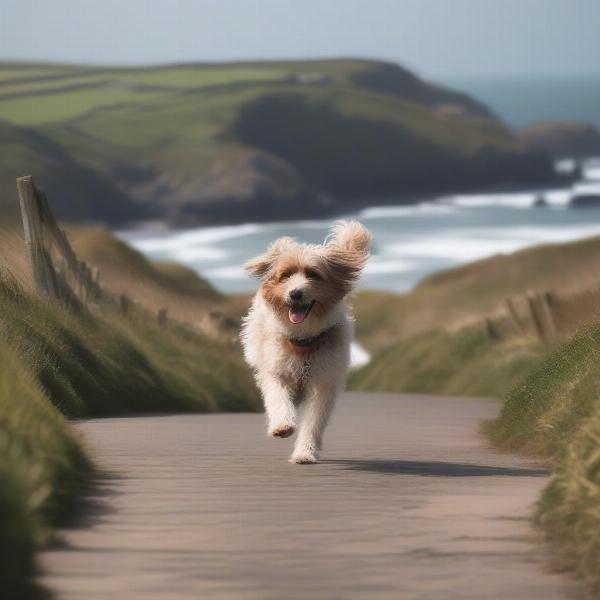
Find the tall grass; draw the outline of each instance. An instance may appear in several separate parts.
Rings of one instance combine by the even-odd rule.
[[[43,541],[90,471],[91,461],[64,419],[150,412],[259,410],[260,403],[250,375],[244,365],[237,342],[227,335],[209,337],[189,326],[172,321],[166,326],[159,325],[154,312],[134,303],[124,317],[116,302],[109,300],[101,304],[69,312],[50,300],[40,297],[5,271],[0,274],[0,591],[10,590],[9,598],[32,597],[36,590],[29,584],[34,570],[33,551]]]
[[[0,346],[0,586],[2,597],[14,599],[34,597],[37,593],[30,580],[34,572],[33,550],[48,537],[49,528],[67,509],[75,493],[82,484],[91,466],[79,442],[73,435],[59,411],[52,405],[37,379],[19,352],[2,340]]]
[[[581,296],[567,308],[569,313],[560,317],[576,323],[564,323],[571,335],[575,327],[582,324],[581,312],[584,320],[600,319],[598,284],[598,274],[600,270],[600,236],[562,244],[547,244],[525,249],[511,254],[494,256],[434,274],[426,278],[413,290],[406,294],[372,291],[358,294],[355,304],[358,339],[371,351],[378,351],[410,335],[437,328],[452,329],[506,313],[505,303],[508,298],[523,301],[528,294],[550,291],[562,297]],[[593,295],[586,303],[584,294]]]
[[[489,425],[488,432],[494,441],[507,449],[533,451],[547,458],[554,470],[554,477],[542,496],[537,508],[536,519],[563,551],[566,561],[588,580],[595,591],[600,594],[600,325],[590,325],[582,330],[569,341],[558,348],[519,385],[513,389],[504,405],[499,419]]]
[[[368,365],[353,373],[349,382],[351,389],[368,391],[405,392],[496,397],[502,397],[539,361],[546,349],[534,339],[509,339],[499,342],[490,338],[482,326],[468,326],[457,331],[429,330],[407,337],[377,353]]]
[[[97,307],[94,312],[68,313],[59,306],[26,292],[12,279],[5,277],[0,280],[0,334],[7,343],[18,351],[60,411],[71,417],[83,417],[141,412],[162,412],[180,410],[206,411],[215,410],[252,410],[258,407],[257,396],[249,374],[242,361],[241,354],[233,341],[212,339],[177,324],[162,328],[152,315],[141,307],[134,308],[126,318],[111,304]]]

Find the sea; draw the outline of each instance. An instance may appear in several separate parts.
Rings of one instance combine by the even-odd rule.
[[[569,203],[574,194],[584,192],[600,194],[600,161],[589,161],[584,171],[585,179],[573,187],[490,193],[478,193],[441,196],[414,205],[378,206],[375,199],[371,207],[341,217],[358,219],[370,229],[373,235],[372,256],[360,285],[364,288],[406,292],[432,273],[495,255],[511,253],[537,244],[560,243],[600,234],[600,208],[570,208]],[[332,219],[262,223],[252,223],[181,230],[147,228],[120,232],[121,237],[152,259],[178,261],[195,270],[222,292],[247,292],[256,289],[257,283],[244,272],[242,266],[245,261],[263,251],[272,241],[281,236],[291,236],[305,243],[321,243],[327,236]]]
[[[458,77],[442,79],[442,83],[453,89],[464,91],[486,104],[500,119],[513,128],[521,128],[537,121],[552,120],[582,121],[595,125],[600,131],[600,70],[596,76],[585,76],[526,77]]]

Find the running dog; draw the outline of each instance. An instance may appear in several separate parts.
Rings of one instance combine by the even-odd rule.
[[[358,222],[338,221],[332,228],[330,235],[323,245],[301,244],[287,236],[274,241],[266,252],[245,264],[245,270],[262,281],[243,324],[241,338],[246,361],[252,368],[266,408],[269,435],[280,438],[292,436],[297,428],[297,412],[302,411],[291,463],[309,464],[318,462],[323,433],[332,412],[337,394],[343,389],[350,360],[350,347],[353,336],[353,320],[346,298],[357,282],[368,260],[371,236],[368,230]]]

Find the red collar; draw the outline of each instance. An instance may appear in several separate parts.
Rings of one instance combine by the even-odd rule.
[[[289,347],[294,354],[301,355],[305,355],[314,353],[324,345],[330,333],[331,333],[335,326],[332,326],[316,335],[308,338],[289,338],[287,340]]]

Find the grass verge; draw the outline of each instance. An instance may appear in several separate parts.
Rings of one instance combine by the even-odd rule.
[[[58,305],[38,296],[7,274],[2,274],[0,281],[0,590],[10,590],[10,598],[34,598],[38,592],[31,583],[35,568],[33,558],[34,549],[46,539],[52,527],[89,473],[92,463],[64,420],[65,416],[73,418],[126,414],[186,411],[234,411],[259,410],[260,402],[236,342],[227,336],[209,337],[190,327],[170,320],[168,326],[159,326],[153,313],[133,303],[127,316],[122,315],[116,303],[109,302],[78,311],[66,312]]]
[[[429,330],[407,337],[377,353],[369,364],[352,374],[349,383],[351,388],[356,390],[479,396],[502,397],[535,365],[546,350],[543,346],[529,338],[512,338],[500,342],[490,339],[481,326],[470,326],[457,331]]]
[[[539,501],[536,512],[536,520],[559,547],[567,563],[586,579],[596,593],[600,593],[600,324],[581,329],[570,341],[558,348],[511,391],[498,419],[488,425],[487,430],[492,440],[506,449],[535,452],[547,458],[554,470],[554,475]]]
[[[51,524],[56,522],[67,509],[90,469],[90,463],[79,442],[73,435],[64,418],[52,404],[34,375],[17,352],[3,341],[0,344],[0,490],[0,587],[3,597],[16,599],[41,597],[41,592],[31,583],[35,568],[33,557],[34,549],[48,537]]]

